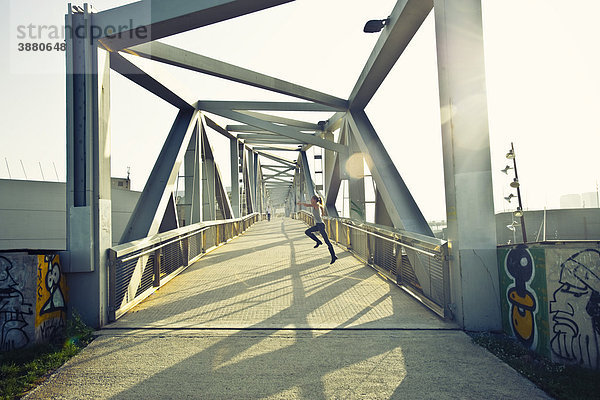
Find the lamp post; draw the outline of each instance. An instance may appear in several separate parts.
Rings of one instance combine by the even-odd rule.
[[[526,230],[525,226],[524,215],[520,190],[520,185],[518,179],[516,160],[513,142],[511,142],[511,147],[510,151],[506,155],[506,159],[512,159],[513,161],[514,177],[513,182],[510,183],[510,186],[517,189],[518,206],[517,211],[513,215],[520,218],[521,222],[522,235],[523,239],[523,243],[527,242]],[[509,170],[508,165],[503,172],[507,173],[508,168]]]

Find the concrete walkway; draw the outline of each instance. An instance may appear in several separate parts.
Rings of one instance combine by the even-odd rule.
[[[326,246],[313,249],[313,242],[304,235],[305,224],[289,219],[276,219],[256,224],[243,235],[209,254],[113,324],[98,332],[99,337],[26,398],[31,399],[396,399],[442,399],[511,398],[548,399],[545,394],[511,368],[471,342],[468,336],[451,324],[445,322],[346,252],[336,247],[340,259],[331,266]]]

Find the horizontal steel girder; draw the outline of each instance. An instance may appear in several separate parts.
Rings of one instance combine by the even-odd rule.
[[[215,109],[237,110],[240,111],[246,110],[263,111],[317,111],[326,112],[345,111],[347,108],[338,108],[316,103],[304,102],[282,102],[260,101],[215,101],[199,100],[196,104],[197,108],[202,110]]]
[[[263,121],[257,118],[246,115],[235,111],[213,107],[208,104],[203,103],[198,105],[200,108],[217,115],[244,123],[279,134],[286,137],[300,141],[304,143],[309,143],[333,151],[347,153],[347,147],[315,136],[300,133],[294,129]]]

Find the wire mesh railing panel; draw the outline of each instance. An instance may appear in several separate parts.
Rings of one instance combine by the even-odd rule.
[[[398,245],[387,240],[375,237],[371,237],[372,260],[373,264],[385,270],[395,277],[397,276],[397,261]]]
[[[184,265],[183,258],[181,243],[178,241],[167,245],[162,249],[163,258],[163,262],[161,264],[161,272],[164,271],[165,275],[168,275],[175,271]]]
[[[154,255],[148,257],[148,261],[147,261],[143,271],[141,279],[135,295],[137,297],[147,290],[153,287],[154,279]]]
[[[418,281],[417,277],[411,264],[407,254],[403,253],[401,261],[399,278],[400,278],[398,283],[406,284],[420,291],[421,291],[421,287]]]
[[[326,218],[326,224],[330,238],[337,243],[345,247],[363,261],[385,273],[399,285],[422,294],[423,298],[422,303],[441,316],[451,318],[451,313],[447,313],[450,300],[449,283],[448,247],[446,241],[378,225],[359,222],[347,219],[337,218]],[[310,214],[305,212],[299,212],[296,218],[310,224]],[[417,276],[422,276],[427,288],[423,288]],[[411,262],[412,256],[417,263],[418,273],[415,272],[415,267]]]
[[[202,241],[202,239],[203,233],[201,232],[198,233],[193,235],[188,238],[189,248],[188,258],[188,262],[190,261],[199,255],[203,252]]]
[[[116,304],[122,304],[126,294],[138,262],[138,258],[134,258],[125,262],[119,262],[117,266],[120,273],[116,276],[114,292]],[[125,300],[127,303],[128,299]]]
[[[362,259],[368,262],[370,258],[369,252],[367,246],[367,234],[358,230],[349,227],[350,231],[349,234],[350,238],[350,242],[352,250]]]
[[[109,251],[109,316],[111,320],[117,319],[145,296],[150,295],[152,287],[160,287],[162,279],[174,276],[185,267],[189,265],[190,261],[206,252],[206,250],[222,243],[243,232],[255,222],[259,220],[256,214],[251,215],[232,221],[215,222],[203,223],[177,229],[148,238],[143,246],[137,241],[113,247]]]

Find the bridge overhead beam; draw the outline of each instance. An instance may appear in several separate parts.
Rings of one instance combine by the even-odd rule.
[[[179,48],[159,42],[152,42],[143,44],[127,49],[137,55],[157,61],[236,82],[317,103],[345,109],[348,104],[346,100],[282,80],[204,56]]]
[[[351,111],[348,118],[349,126],[361,152],[367,164],[395,227],[401,229],[429,236],[434,236],[408,188],[401,177],[388,153],[370,122],[364,111]]]
[[[307,111],[328,112],[345,111],[345,108],[329,106],[316,103],[306,102],[281,102],[259,101],[213,101],[201,100],[196,103],[196,108],[208,111],[208,109],[218,109],[242,111],[248,110],[261,111]]]
[[[233,110],[214,107],[209,104],[203,102],[198,104],[198,107],[212,113],[262,129],[281,135],[288,138],[296,140],[302,143],[308,143],[334,151],[341,152],[347,152],[347,147],[327,141],[319,137],[302,133],[293,128],[277,125]]]
[[[452,297],[457,321],[467,330],[496,330],[501,328],[496,249],[496,232],[494,212],[484,61],[481,10],[481,0],[436,0],[434,9],[435,15],[440,105],[442,126],[442,139],[448,235],[453,258],[450,262]]]
[[[144,238],[158,233],[169,200],[175,188],[175,183],[189,143],[199,118],[197,111],[188,109],[179,111],[145,186],[120,240],[121,244]]]
[[[389,21],[381,33],[353,89],[349,98],[349,108],[356,110],[363,110],[376,92],[423,22],[433,7],[433,0],[399,0],[389,17]]]
[[[250,2],[245,0],[216,0],[208,1],[186,0],[142,0],[97,13],[94,17],[95,34],[110,50],[118,50],[138,44],[148,42],[212,24],[289,2],[292,0],[254,0]]]
[[[193,109],[193,106],[185,100],[183,96],[175,92],[163,84],[149,73],[139,66],[128,60],[119,53],[114,52],[110,53],[111,61],[111,68],[120,74],[176,107],[180,109]]]

